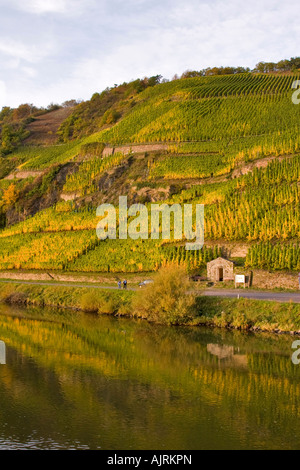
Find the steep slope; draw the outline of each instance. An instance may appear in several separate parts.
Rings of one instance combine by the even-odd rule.
[[[300,230],[299,198],[300,150],[300,107],[292,103],[292,84],[298,75],[238,74],[237,75],[190,78],[151,86],[133,95],[123,93],[121,99],[103,107],[93,128],[98,131],[83,137],[84,121],[77,129],[82,138],[68,140],[63,144],[44,147],[23,146],[0,162],[2,177],[0,183],[2,214],[2,225],[12,225],[0,231],[0,269],[53,269],[93,272],[131,272],[156,270],[166,259],[184,263],[190,271],[203,267],[208,260],[218,256],[231,245],[243,244],[243,264],[250,268],[300,270],[300,248],[298,242]],[[119,195],[128,195],[128,203],[162,201],[169,203],[205,203],[206,246],[199,252],[187,252],[181,242],[165,243],[161,240],[108,240],[100,243],[96,235],[96,207],[103,202],[117,204]],[[67,128],[70,136],[70,123],[78,123],[85,114],[91,116],[88,102],[77,107],[61,125],[59,133]],[[115,122],[103,124],[100,114],[116,110],[123,109]],[[43,174],[17,179],[24,170],[37,171]],[[11,173],[17,176],[16,180],[4,179]],[[88,119],[86,129],[92,124]],[[93,113],[97,107],[93,101]]]
[[[25,145],[52,145],[57,143],[58,137],[57,132],[62,123],[66,120],[73,111],[72,107],[65,107],[51,112],[43,115],[37,116],[26,128],[29,133],[29,137],[23,141]]]

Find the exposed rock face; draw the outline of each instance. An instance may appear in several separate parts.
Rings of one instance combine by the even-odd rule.
[[[13,173],[12,173],[4,179],[8,180],[21,179],[25,179],[31,177],[36,177],[41,176],[45,173],[42,171],[17,171]]]
[[[67,194],[62,194],[60,195],[61,199],[67,202],[68,201],[73,201],[79,197],[81,195],[77,193],[69,193]]]

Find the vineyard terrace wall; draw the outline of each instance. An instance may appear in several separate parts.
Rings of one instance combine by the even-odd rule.
[[[138,145],[130,144],[132,145],[113,147],[107,146],[103,151],[103,157],[105,157],[113,155],[116,153],[121,153],[124,155],[143,153],[150,152],[155,152],[168,151],[169,147],[169,144],[150,144]]]

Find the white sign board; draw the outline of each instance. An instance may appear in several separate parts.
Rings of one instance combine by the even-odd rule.
[[[2,341],[0,341],[0,364],[6,364],[6,346],[4,342]]]
[[[245,283],[245,275],[236,275],[235,278],[235,283]]]

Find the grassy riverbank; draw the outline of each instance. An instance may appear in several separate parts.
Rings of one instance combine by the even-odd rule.
[[[18,283],[10,283],[0,284],[0,301],[13,304],[33,305],[42,307],[45,306],[74,309],[103,314],[110,314],[129,315],[131,311],[131,304],[133,296],[133,292],[123,290],[95,289],[87,287],[62,286],[54,285],[34,285]]]
[[[198,315],[195,319],[196,325],[203,325],[254,331],[264,331],[280,333],[281,332],[287,332],[300,333],[300,305],[292,302],[285,303],[281,303],[273,301],[267,301],[248,299],[245,298],[235,299],[212,297],[203,297],[198,299]]]
[[[203,297],[199,296],[196,300],[196,312],[192,318],[183,322],[184,325],[195,326],[205,325],[226,328],[232,328],[252,331],[289,332],[300,333],[300,305],[292,303],[283,303],[245,299],[235,299],[212,297]],[[28,305],[33,305],[41,307],[48,306],[80,310],[96,313],[132,317],[140,317],[134,313],[134,305],[137,293],[131,291],[85,288],[78,288],[71,286],[65,286],[33,285],[9,283],[5,284],[0,284],[0,301],[13,304]]]

